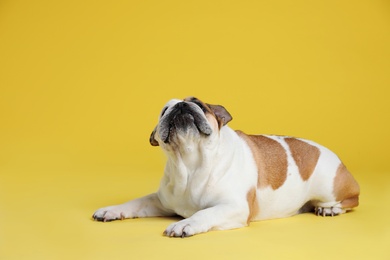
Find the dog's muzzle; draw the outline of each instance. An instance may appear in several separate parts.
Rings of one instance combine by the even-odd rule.
[[[200,108],[194,107],[195,105],[190,104],[186,102],[180,102],[175,105],[168,114],[163,117],[159,126],[159,134],[161,139],[164,143],[168,143],[171,136],[179,131],[183,131],[185,132],[191,129],[196,130],[200,133],[205,135],[209,135],[213,132],[204,114]]]

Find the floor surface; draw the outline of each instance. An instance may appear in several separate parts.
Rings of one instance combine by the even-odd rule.
[[[355,211],[336,217],[318,217],[313,214],[304,214],[289,218],[251,223],[250,227],[227,231],[215,231],[185,239],[163,237],[162,233],[167,226],[177,220],[173,218],[156,218],[127,220],[105,223],[92,221],[91,215],[97,208],[126,201],[154,191],[158,188],[159,180],[158,174],[145,172],[130,173],[123,169],[60,169],[53,166],[36,165],[29,170],[19,167],[4,169],[8,174],[1,176],[0,193],[0,259],[169,259],[330,259],[390,259],[390,227],[385,203],[390,200],[389,173],[375,173],[363,172],[354,174],[361,184],[361,204]]]

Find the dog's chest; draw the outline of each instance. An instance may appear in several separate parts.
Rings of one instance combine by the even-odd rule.
[[[158,194],[161,202],[166,208],[170,209],[179,215],[187,218],[191,216],[196,212],[203,209],[207,208],[208,201],[206,196],[201,196],[201,192],[197,192],[193,190],[187,190],[183,192],[175,192],[167,190],[160,190]]]
[[[192,216],[196,212],[211,206],[213,202],[217,201],[216,194],[211,187],[212,180],[204,178],[188,178],[179,178],[176,174],[175,178],[166,177],[162,180],[158,194],[163,206],[186,218]]]

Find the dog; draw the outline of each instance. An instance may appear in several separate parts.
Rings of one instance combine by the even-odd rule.
[[[194,97],[188,97],[183,100],[173,99],[168,102],[161,111],[158,123],[150,137],[151,145],[161,147],[167,157],[167,162],[158,192],[122,204],[99,209],[93,215],[94,220],[106,222],[119,219],[164,216],[181,216],[185,219],[169,225],[162,235],[173,237],[187,237],[212,230],[226,230],[247,226],[252,221],[289,217],[301,213],[311,211],[320,216],[335,216],[346,212],[359,205],[359,185],[338,157],[328,149],[312,141],[292,137],[271,135],[248,135],[241,131],[234,131],[227,124],[233,118],[223,106],[207,104]]]

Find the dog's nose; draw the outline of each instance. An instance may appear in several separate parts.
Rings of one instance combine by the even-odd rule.
[[[184,102],[179,102],[181,103],[176,104],[176,107],[180,109],[188,107],[188,104]]]
[[[185,102],[179,102],[181,103],[177,103],[174,108],[175,108],[176,111],[185,112],[183,111],[188,111],[189,107],[189,105]]]

